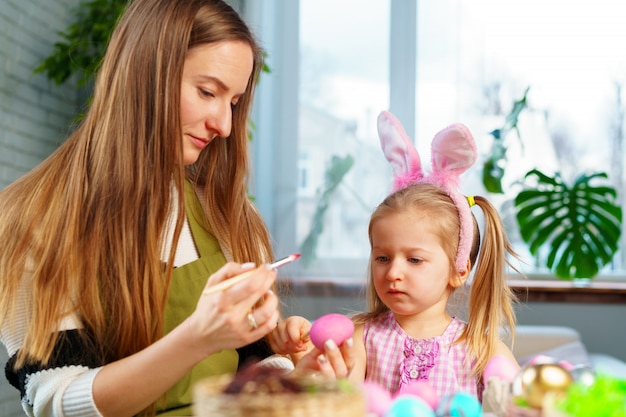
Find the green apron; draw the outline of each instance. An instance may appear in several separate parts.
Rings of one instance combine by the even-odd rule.
[[[193,313],[203,289],[209,276],[226,263],[225,257],[216,239],[208,230],[202,208],[191,183],[185,181],[185,204],[187,216],[194,241],[200,257],[194,261],[174,269],[170,286],[164,321],[166,334],[182,322]],[[206,377],[228,373],[233,373],[237,370],[239,355],[235,349],[218,352],[208,357],[199,363],[166,393],[165,404],[157,402],[157,415],[162,416],[175,416],[192,415],[193,387],[195,383]]]

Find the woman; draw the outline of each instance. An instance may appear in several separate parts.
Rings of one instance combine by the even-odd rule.
[[[38,416],[127,416],[138,414],[184,415],[190,413],[191,387],[199,378],[235,371],[247,353],[262,357],[272,353],[266,344],[250,345],[275,329],[279,318],[278,301],[272,290],[277,273],[265,266],[272,258],[271,241],[263,221],[247,197],[248,155],[247,123],[254,90],[262,65],[262,52],[246,25],[228,5],[218,0],[134,0],[114,31],[96,81],[92,104],[81,125],[51,157],[0,193],[0,233],[5,247],[0,256],[0,337],[11,358],[6,369],[10,381],[20,389],[25,412]],[[325,365],[324,373],[346,372],[342,352],[313,352],[301,363]],[[296,318],[267,338],[278,353],[287,353],[285,336],[309,324]],[[252,271],[252,277],[223,291],[201,296],[204,289],[244,271]]]

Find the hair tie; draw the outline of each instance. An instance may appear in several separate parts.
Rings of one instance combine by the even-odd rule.
[[[466,197],[469,204],[469,207],[471,207],[475,205],[475,201],[474,196],[470,196],[472,195]]]

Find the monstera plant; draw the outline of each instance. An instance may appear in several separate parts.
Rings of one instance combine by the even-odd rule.
[[[542,250],[547,250],[545,265],[553,274],[562,279],[594,278],[602,267],[609,263],[618,249],[621,233],[622,209],[617,202],[617,193],[614,187],[606,184],[607,173],[601,172],[579,175],[571,186],[565,183],[560,173],[550,176],[534,168],[524,176],[525,188],[516,197],[514,203],[517,210],[517,219],[523,240],[528,244],[531,254],[536,255]]]

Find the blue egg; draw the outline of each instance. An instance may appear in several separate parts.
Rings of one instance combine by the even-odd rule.
[[[436,414],[440,416],[463,417],[478,417],[482,416],[482,407],[477,398],[467,393],[459,392],[460,393],[444,395],[441,400],[436,410]]]
[[[430,406],[423,400],[417,396],[407,395],[400,395],[394,399],[389,409],[384,417],[436,417],[434,412]]]

